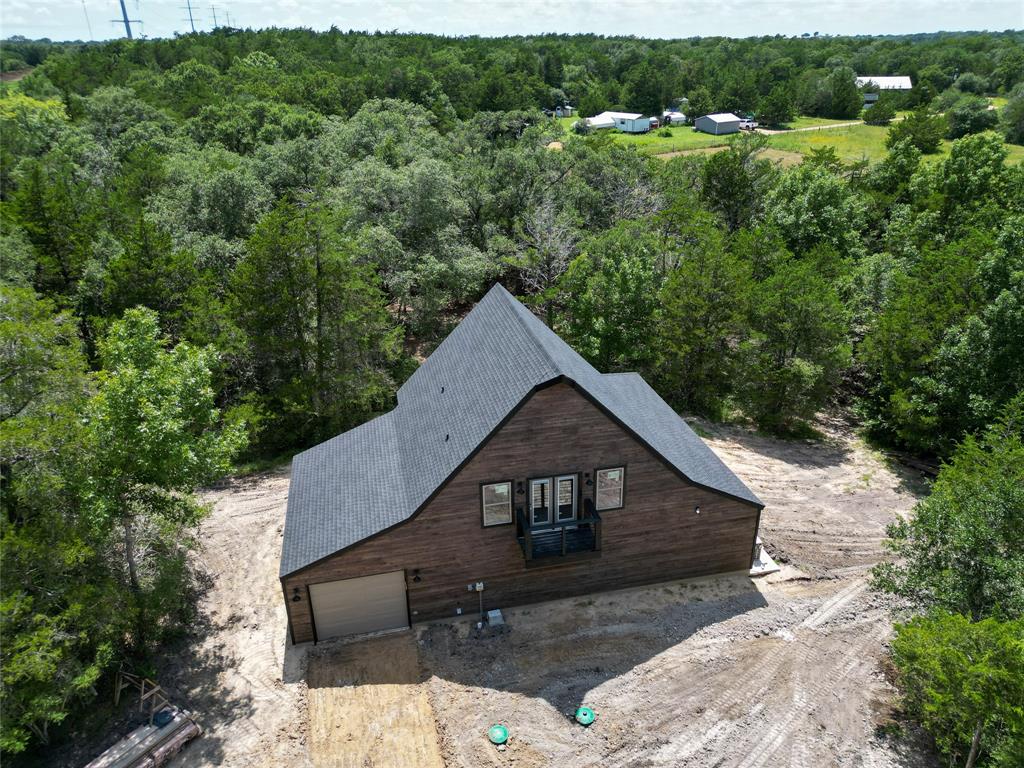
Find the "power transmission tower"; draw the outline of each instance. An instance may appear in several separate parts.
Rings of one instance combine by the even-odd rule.
[[[122,13],[122,20],[110,20],[114,24],[123,23],[126,33],[127,39],[133,39],[131,27],[132,23],[142,24],[141,19],[129,19],[126,7],[125,0],[120,0],[120,6]]]
[[[195,22],[191,5],[191,0],[186,0],[186,6],[181,7],[183,10],[187,10],[188,14],[188,20],[190,24],[191,30],[193,34],[196,32],[195,26]]]
[[[216,7],[215,5],[211,5],[211,9],[213,16],[214,28],[215,30],[218,26],[217,15],[216,11]]]
[[[85,0],[81,0],[82,5],[89,34],[90,41],[94,40],[91,24],[88,13]]]

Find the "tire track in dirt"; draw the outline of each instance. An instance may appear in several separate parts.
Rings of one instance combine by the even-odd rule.
[[[817,664],[820,649],[805,638],[792,643],[775,637],[752,641],[744,651],[754,656],[751,665],[738,660],[733,666],[743,665],[742,672],[723,688],[716,687],[714,678],[701,681],[709,693],[704,696],[705,710],[696,717],[687,719],[687,698],[665,698],[676,703],[660,710],[660,716],[646,727],[655,732],[672,731],[672,722],[685,721],[689,723],[682,738],[662,745],[654,754],[646,757],[655,765],[684,765],[696,755],[719,747],[720,752],[732,752],[731,744],[741,737],[769,706],[773,691],[780,681],[789,679],[786,669],[793,674]],[[790,633],[805,633],[823,625],[861,595],[866,587],[864,580],[857,579],[826,599],[802,621],[787,628]],[[633,746],[626,745],[606,756],[604,765],[629,766],[639,758]],[[730,718],[728,712],[737,702],[757,702],[739,718]],[[676,662],[676,666],[683,666],[689,659],[685,656]],[[856,647],[861,648],[871,644],[872,640],[864,640]],[[658,671],[664,674],[664,661]],[[774,647],[763,647],[770,641]]]
[[[750,749],[746,756],[735,768],[763,768],[794,733],[809,715],[814,704],[829,690],[833,690],[856,669],[869,663],[870,656],[865,656],[866,651],[879,645],[888,633],[889,627],[880,621],[872,630],[861,637],[856,643],[846,644],[839,663],[832,665],[824,676],[807,687],[798,687],[792,706],[779,717],[769,720],[770,726]]]
[[[821,607],[806,618],[799,624],[797,628],[816,628],[821,626],[825,623],[840,610],[861,594],[867,587],[867,583],[862,580],[858,580],[842,590],[824,603]]]

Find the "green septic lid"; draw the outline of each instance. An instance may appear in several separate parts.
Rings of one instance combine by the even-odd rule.
[[[588,726],[594,722],[596,716],[593,710],[588,707],[580,706],[576,712],[575,718],[580,725]]]
[[[490,741],[494,744],[499,745],[503,744],[507,741],[509,733],[506,726],[499,724],[494,724],[489,728],[487,733]]]

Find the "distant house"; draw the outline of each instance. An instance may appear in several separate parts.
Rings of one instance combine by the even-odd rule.
[[[294,457],[281,554],[280,576],[292,640],[297,643],[408,627],[412,623],[663,581],[749,569],[757,554],[757,532],[762,503],[637,373],[599,373],[500,285],[494,287],[399,389],[395,409]]]
[[[629,133],[642,133],[650,130],[650,123],[649,118],[645,118],[639,113],[630,113],[607,111],[585,120],[587,127],[594,130],[612,128]]]
[[[667,111],[663,113],[662,120],[662,124],[667,125],[681,125],[686,123],[686,116],[684,113],[677,111]]]
[[[864,92],[864,106],[870,106],[878,100],[880,91],[909,92],[913,87],[910,76],[856,76],[856,84],[858,88],[873,87],[878,91]]]
[[[731,113],[716,113],[698,117],[695,121],[695,129],[699,131],[714,135],[719,135],[735,133],[740,130],[741,118]]]
[[[563,117],[570,117],[574,116],[575,112],[575,108],[570,105],[561,105],[563,106],[556,107],[554,111],[555,116],[560,118]]]

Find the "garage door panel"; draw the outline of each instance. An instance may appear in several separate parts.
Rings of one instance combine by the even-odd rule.
[[[310,585],[310,592],[318,639],[322,640],[337,636],[358,634],[407,627],[408,623],[405,577],[403,570],[387,573],[332,582]]]

